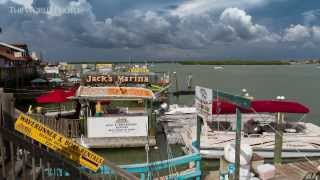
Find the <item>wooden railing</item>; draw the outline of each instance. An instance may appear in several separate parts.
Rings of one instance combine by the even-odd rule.
[[[80,169],[78,165],[59,154],[50,150],[46,147],[38,143],[14,130],[14,125],[17,115],[14,105],[13,95],[9,93],[3,93],[3,89],[0,89],[0,159],[0,179],[20,179],[27,180],[31,179],[33,180],[41,178],[42,179],[49,177],[45,170],[45,169],[58,168],[62,169],[64,172],[68,172],[69,176],[75,179],[91,179],[88,174]]]
[[[81,134],[83,134],[83,129],[82,131],[81,123],[82,123],[80,119],[69,119],[63,118],[47,117],[43,115],[39,114],[32,114],[31,116],[36,120],[47,126],[52,129],[62,134],[67,137],[73,138],[77,138],[81,137]]]

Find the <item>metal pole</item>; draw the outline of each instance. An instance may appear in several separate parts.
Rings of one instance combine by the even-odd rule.
[[[240,153],[241,137],[241,113],[238,107],[236,109],[237,122],[236,123],[236,139],[235,146],[236,144],[235,151],[235,180],[239,180],[240,164]]]

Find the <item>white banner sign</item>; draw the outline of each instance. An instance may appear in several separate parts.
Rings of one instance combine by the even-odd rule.
[[[212,89],[202,87],[198,86],[196,86],[195,89],[195,96],[196,100],[195,101],[196,105],[197,113],[203,117],[204,116],[208,117],[207,116],[211,117],[212,113]]]
[[[147,136],[148,122],[148,116],[123,116],[119,117],[88,117],[87,123],[88,135],[89,138],[102,137],[128,137]]]

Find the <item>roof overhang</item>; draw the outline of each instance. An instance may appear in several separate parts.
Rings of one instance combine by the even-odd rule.
[[[16,51],[25,52],[25,50],[21,48],[15,46],[2,42],[0,42],[0,45],[3,46],[16,50]]]
[[[77,91],[76,94],[77,95],[73,97],[73,99],[77,99],[98,100],[129,100],[150,99],[154,99],[155,97],[154,93],[150,90],[145,88],[133,87],[116,87],[112,86],[108,87],[96,87],[84,86],[80,86]]]

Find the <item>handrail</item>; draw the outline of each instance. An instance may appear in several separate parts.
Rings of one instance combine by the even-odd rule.
[[[124,170],[131,173],[140,173],[141,180],[145,178],[145,173],[150,173],[163,170],[164,169],[169,168],[169,166],[176,166],[190,163],[191,162],[196,162],[195,164],[195,168],[189,169],[189,171],[182,171],[178,173],[171,175],[167,175],[166,178],[176,176],[180,179],[186,179],[195,177],[198,179],[201,175],[200,162],[201,158],[199,150],[194,146],[192,145],[191,144],[192,154],[182,156],[166,160],[149,163],[134,164],[128,165],[120,165],[119,167]],[[115,174],[107,165],[103,165],[97,172],[99,174]],[[86,171],[85,167],[80,169],[82,169]]]

